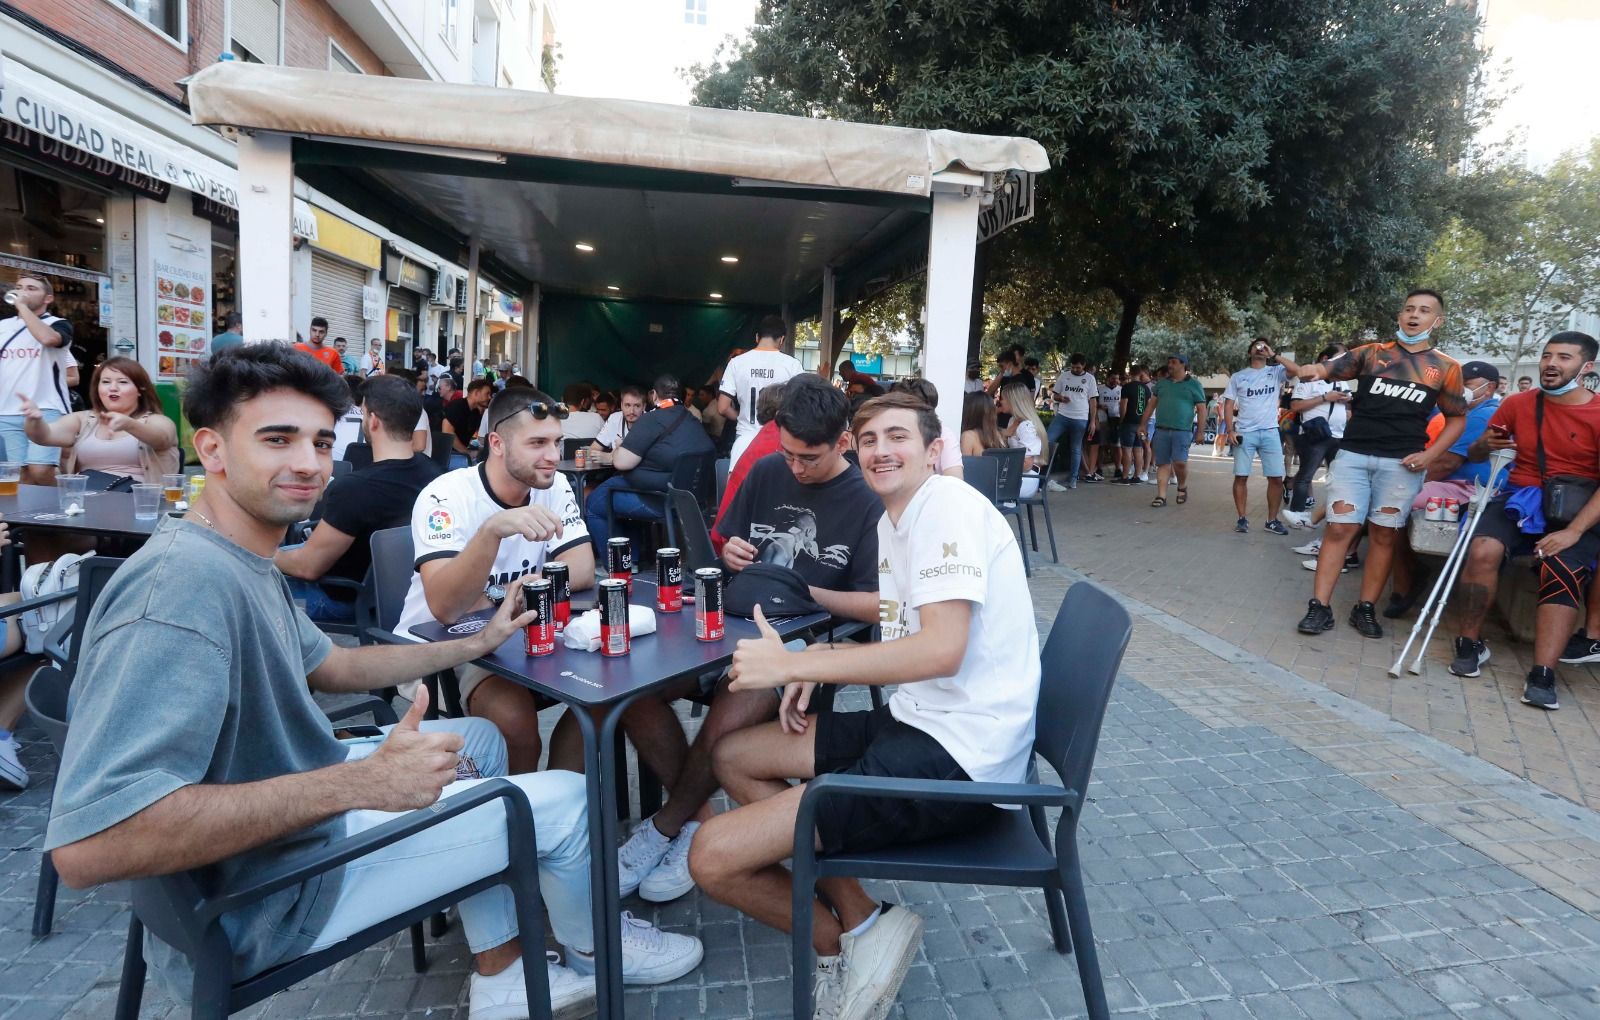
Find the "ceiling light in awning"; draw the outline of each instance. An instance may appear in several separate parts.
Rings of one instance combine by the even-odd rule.
[[[739,262],[739,257],[735,255],[722,255],[720,261],[729,264],[735,264]]]
[[[592,253],[595,249],[593,245],[586,242],[577,242],[574,247],[579,251],[587,253]]]
[[[612,292],[616,292],[620,291],[620,287],[616,285],[607,285],[606,289]]]
[[[717,292],[713,292],[709,294],[710,298],[714,300],[719,300],[723,298],[722,294]]]

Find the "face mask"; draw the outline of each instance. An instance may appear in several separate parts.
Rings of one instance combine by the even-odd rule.
[[[1580,384],[1579,378],[1575,376],[1563,385],[1555,388],[1546,387],[1541,384],[1540,388],[1543,393],[1549,396],[1557,396],[1565,394],[1572,391],[1577,388]]]
[[[1431,329],[1425,330],[1421,333],[1414,336],[1408,337],[1402,330],[1396,329],[1396,336],[1399,341],[1408,346],[1416,346],[1427,342],[1431,336]]]

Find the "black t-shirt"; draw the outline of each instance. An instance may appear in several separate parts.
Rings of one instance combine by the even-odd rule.
[[[427,455],[415,454],[408,460],[393,459],[376,462],[370,468],[334,479],[325,493],[322,520],[355,540],[328,572],[333,575],[359,581],[363,581],[371,561],[369,541],[373,532],[395,527],[409,527],[414,503],[424,487],[442,472]],[[353,601],[353,594],[339,589],[330,589],[330,595],[345,601]]]
[[[698,420],[678,403],[670,407],[657,409],[640,417],[628,432],[620,447],[641,457],[639,466],[625,473],[629,486],[642,489],[664,491],[669,485],[675,464],[683,457],[715,452],[714,445]]]
[[[481,422],[481,413],[473,410],[466,398],[456,398],[444,405],[443,414],[444,420],[450,423],[461,445],[469,446]]]
[[[442,427],[444,408],[443,400],[437,394],[432,393],[422,396],[422,405],[429,422],[430,432],[440,432]]]
[[[1017,373],[1010,375],[1003,376],[1000,381],[1000,388],[1019,382],[1027,386],[1030,392],[1037,393],[1037,381],[1035,375],[1026,369],[1022,369]]]
[[[878,589],[878,562],[877,523],[884,510],[880,499],[870,490],[858,468],[851,466],[828,482],[806,486],[797,481],[780,452],[761,458],[753,465],[716,530],[725,538],[742,537],[758,548],[758,561],[790,567],[800,573],[809,585],[832,591],[874,591]]]

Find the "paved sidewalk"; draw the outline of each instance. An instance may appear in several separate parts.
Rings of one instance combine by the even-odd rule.
[[[1256,656],[1140,600],[1134,641],[1106,723],[1081,835],[1097,939],[1112,1007],[1119,1015],[1179,1020],[1249,1018],[1591,1018],[1600,1015],[1600,920],[1571,894],[1590,875],[1563,876],[1559,862],[1595,855],[1600,819]],[[1074,964],[1052,952],[1038,894],[980,887],[878,882],[876,891],[925,915],[929,933],[893,1017],[1037,1019],[1083,1015]],[[26,754],[40,785],[0,805],[0,1018],[109,1016],[126,916],[118,889],[63,896],[53,937],[35,942],[27,933],[39,843],[53,761],[32,732]],[[640,914],[706,940],[703,968],[678,985],[629,992],[630,1016],[774,1017],[787,1015],[789,965],[782,937],[694,894],[662,908],[628,901]],[[250,1013],[257,1016],[464,1017],[465,952],[452,929],[423,977],[412,976],[404,944],[376,948]],[[1074,572],[1040,565],[1032,586],[1041,623],[1047,625]],[[150,987],[145,1016],[183,1016]],[[1511,853],[1545,853],[1547,866],[1509,860]]]

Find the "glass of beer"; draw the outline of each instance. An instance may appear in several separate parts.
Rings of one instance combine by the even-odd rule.
[[[0,466],[0,497],[14,497],[18,495],[21,469],[21,464],[17,462],[2,462]]]
[[[174,474],[162,474],[162,482],[163,496],[167,502],[175,504],[184,498],[184,476],[180,473]]]

